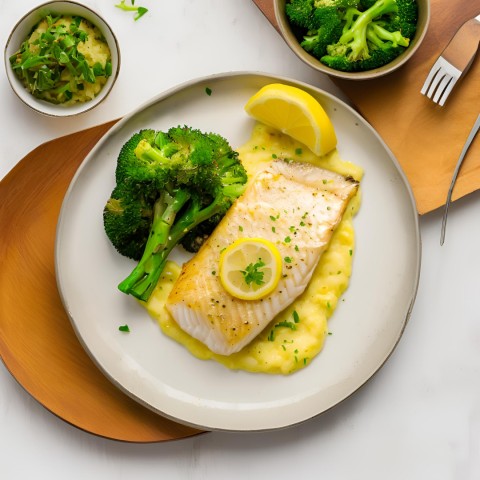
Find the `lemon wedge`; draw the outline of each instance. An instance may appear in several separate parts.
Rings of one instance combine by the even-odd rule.
[[[246,112],[255,119],[282,132],[305,145],[315,154],[321,156],[326,154],[335,148],[337,144],[337,137],[332,122],[319,102],[311,95],[299,88],[279,83],[264,86],[248,100],[245,106]]]
[[[221,254],[219,265],[219,277],[222,285],[230,295],[243,300],[257,300],[266,296],[274,290],[280,280],[282,268],[282,261],[280,253],[274,243],[262,238],[240,238],[224,249]]]

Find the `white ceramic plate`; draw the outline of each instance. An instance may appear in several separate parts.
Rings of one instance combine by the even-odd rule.
[[[419,277],[421,251],[417,215],[411,191],[394,157],[373,129],[352,109],[334,97],[313,87],[284,78],[246,72],[213,76],[191,82],[160,95],[125,118],[103,137],[78,170],[66,195],[59,220],[55,253],[58,284],[63,301],[80,341],[102,371],[122,390],[149,408],[174,420],[208,430],[258,431],[283,427],[304,421],[333,407],[358,389],[382,366],[399,341],[413,306]],[[119,149],[133,133],[143,128],[167,129],[172,126],[186,124],[207,131],[215,131],[226,137],[234,147],[241,145],[249,138],[254,122],[242,109],[248,98],[264,85],[273,82],[283,82],[304,88],[318,98],[332,119],[338,135],[338,148],[342,157],[361,165],[366,172],[362,182],[363,202],[356,219],[357,245],[351,284],[329,324],[333,335],[328,337],[324,349],[308,367],[290,376],[275,376],[232,371],[212,361],[202,361],[195,358],[182,346],[167,337],[134,299],[119,292],[116,285],[133,269],[133,262],[116,253],[103,231],[102,210],[114,185],[114,172]],[[130,326],[130,334],[119,332],[118,327],[126,323]],[[207,87],[212,90],[211,97],[205,93]]]

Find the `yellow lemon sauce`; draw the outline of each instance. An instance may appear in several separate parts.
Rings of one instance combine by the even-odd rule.
[[[286,309],[275,317],[268,327],[241,351],[225,357],[214,353],[203,344],[189,335],[180,328],[166,310],[165,303],[181,270],[179,265],[169,260],[157,286],[145,306],[149,313],[159,324],[164,333],[187,348],[195,356],[203,360],[212,359],[231,369],[272,374],[290,374],[308,365],[321,350],[329,332],[328,320],[333,313],[343,292],[347,289],[351,274],[355,239],[353,218],[360,205],[360,194],[357,194],[350,202],[331,240],[329,247],[322,256],[309,284],[305,292]],[[364,173],[360,167],[341,159],[336,149],[322,157],[318,157],[296,141],[274,129],[259,123],[254,127],[250,140],[237,150],[250,178],[275,158],[282,158],[311,163],[319,167],[331,170],[346,176],[350,176],[359,181]]]

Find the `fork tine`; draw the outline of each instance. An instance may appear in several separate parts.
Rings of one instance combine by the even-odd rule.
[[[435,103],[438,103],[439,99],[440,99],[449,83],[452,81],[452,76],[445,72],[444,73],[441,79],[438,83],[437,87],[432,99]]]
[[[454,86],[458,79],[458,78],[451,76],[447,79],[448,76],[445,76],[444,79],[445,80],[439,87],[433,101],[437,103],[441,106],[443,106]]]
[[[445,73],[442,68],[439,68],[436,72],[428,89],[426,95],[428,98],[432,99],[434,95],[437,90],[439,85],[443,80],[445,76]]]
[[[428,75],[421,92],[433,101],[442,107],[457,81],[463,73],[455,67],[448,61],[444,57],[440,56],[431,69]]]
[[[433,94],[433,102],[437,103],[442,107],[449,96],[458,80],[462,78],[469,69],[479,48],[479,39],[480,15],[476,15],[478,16],[463,23],[437,59],[427,76],[427,78],[421,90],[421,94],[426,95],[430,98]]]
[[[440,69],[439,61],[437,60],[435,64],[432,67],[427,77],[421,90],[421,94],[426,95],[428,90],[437,74]]]

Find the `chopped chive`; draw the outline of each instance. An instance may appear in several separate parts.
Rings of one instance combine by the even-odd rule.
[[[131,0],[131,5],[126,5],[125,0],[120,0],[120,3],[114,6],[122,10],[127,11],[135,12],[134,20],[136,21],[139,19],[148,12],[148,9],[144,7],[140,6],[135,6],[135,0]]]
[[[144,7],[139,6],[137,10],[137,14],[134,17],[135,22],[148,12],[148,9]]]

